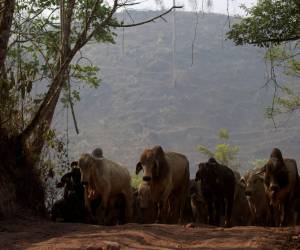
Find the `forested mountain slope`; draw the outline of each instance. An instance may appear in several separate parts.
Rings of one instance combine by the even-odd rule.
[[[225,41],[225,34],[228,27],[227,16],[212,14],[200,15],[194,51],[194,62],[192,66],[192,46],[196,22],[194,13],[176,12],[176,84],[174,85],[172,74],[172,16],[166,16],[167,22],[161,20],[143,26],[125,29],[124,34],[121,29],[115,30],[118,35],[115,45],[106,45],[90,44],[82,53],[100,67],[101,85],[98,89],[81,89],[81,101],[75,107],[81,134],[77,136],[72,128],[70,148],[71,155],[76,158],[82,152],[91,151],[93,147],[98,145],[102,147],[106,156],[126,165],[133,170],[140,154],[144,148],[159,144],[169,150],[179,151],[187,155],[190,161],[192,175],[194,175],[197,163],[207,158],[198,153],[196,149],[197,144],[208,145],[212,150],[218,141],[217,136],[219,128],[227,128],[230,133],[230,143],[241,147],[239,156],[242,170],[248,167],[250,161],[259,158],[267,158],[273,147],[280,147],[284,154],[297,159],[300,141],[298,113],[282,118],[278,123],[279,127],[275,130],[272,122],[264,117],[264,108],[271,103],[273,89],[261,88],[267,81],[263,50],[252,47],[236,47],[229,41]],[[137,21],[158,14],[154,12],[131,12],[131,16]],[[62,113],[56,116],[56,124],[62,132],[66,127],[66,118]]]

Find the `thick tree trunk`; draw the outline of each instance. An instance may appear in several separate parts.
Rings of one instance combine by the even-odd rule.
[[[5,58],[6,60],[8,42],[10,37],[12,22],[14,13],[15,5],[15,0],[5,0],[1,7],[2,7],[2,10],[0,18],[0,64],[1,74],[5,73]]]
[[[10,36],[11,32],[11,29],[13,18],[15,7],[15,0],[5,0],[0,5],[1,9],[0,18],[0,109],[5,109],[6,105],[6,97],[8,90],[8,85],[5,64],[5,62],[7,54],[7,49]],[[4,118],[3,117],[2,110],[0,110],[0,128]]]
[[[1,171],[0,180],[0,219],[11,217],[19,213],[24,213],[24,210],[36,214],[45,215],[45,207],[44,203],[45,197],[43,186],[39,174],[33,165],[28,165],[26,155],[24,155],[25,150],[21,145],[19,140],[17,137],[9,136],[5,129],[0,129],[0,173]]]

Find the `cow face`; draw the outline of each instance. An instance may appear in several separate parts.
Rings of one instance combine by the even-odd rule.
[[[272,198],[274,198],[276,195],[280,190],[288,185],[288,174],[286,166],[285,167],[284,162],[276,158],[271,158],[267,164],[263,167],[263,170],[265,174],[264,182],[266,187]]]
[[[136,167],[136,171],[137,175],[142,169],[143,171],[143,181],[150,182],[155,174],[156,171],[157,173],[157,167],[158,167],[154,159],[152,157],[143,162],[144,163],[139,162]]]
[[[136,168],[136,174],[138,174],[142,169],[144,174],[143,177],[143,181],[148,182],[149,182],[154,179],[158,179],[164,175],[166,168],[166,161],[164,155],[163,149],[159,146],[155,146],[154,148],[150,149],[146,149],[141,156],[140,162],[137,163]]]
[[[264,180],[262,176],[258,174],[249,174],[245,179],[244,177],[245,188],[245,192],[246,196],[251,197],[251,196],[256,194],[263,191],[261,190],[264,190]]]
[[[91,178],[90,179],[91,175],[93,162],[93,158],[88,154],[83,154],[80,158],[78,162],[78,166],[80,170],[81,176],[81,181],[82,185],[88,185]]]
[[[219,185],[219,180],[217,172],[217,165],[214,163],[208,162],[206,163],[200,163],[198,166],[199,168],[196,174],[196,176],[195,180],[198,181],[200,180],[201,182],[201,189],[204,195],[210,192],[213,187],[215,186],[215,187]]]

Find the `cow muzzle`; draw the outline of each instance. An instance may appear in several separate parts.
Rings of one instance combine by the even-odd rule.
[[[278,192],[280,189],[278,185],[275,185],[271,184],[270,187],[270,191],[271,197],[272,199],[276,198],[276,196]]]
[[[279,186],[277,185],[271,184],[270,186],[270,190],[273,192],[275,192],[279,191]]]
[[[152,178],[149,176],[143,176],[143,181],[150,182]]]
[[[81,181],[81,184],[84,186],[88,185],[88,182],[86,181]]]
[[[251,196],[252,195],[252,191],[250,190],[246,190],[245,193],[246,196]]]

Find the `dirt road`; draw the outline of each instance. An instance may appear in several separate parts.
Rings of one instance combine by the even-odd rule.
[[[33,219],[12,220],[0,222],[0,249],[30,249],[39,250],[86,249],[86,250],[117,249],[212,249],[300,249],[300,227],[292,228],[275,228],[253,227],[235,227],[227,229],[199,225],[195,227],[191,227],[180,225],[163,225],[153,224],[149,225],[129,224],[121,226],[109,227],[81,224],[76,224],[54,223],[48,221]]]

